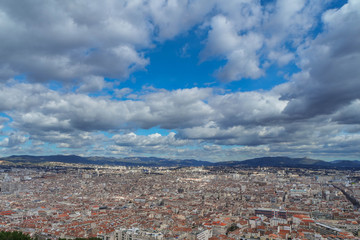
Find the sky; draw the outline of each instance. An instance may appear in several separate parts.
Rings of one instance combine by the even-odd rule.
[[[360,160],[360,1],[302,0],[115,0],[92,1],[84,0],[26,0],[20,1],[0,0],[0,156],[27,154],[34,155],[72,154],[84,156],[107,156],[111,157],[146,156],[214,161],[241,160],[266,156],[306,157],[327,160],[343,159]]]

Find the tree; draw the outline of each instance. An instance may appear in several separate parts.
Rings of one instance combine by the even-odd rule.
[[[28,235],[18,231],[7,232],[5,231],[1,231],[0,234],[0,240],[36,240],[39,238],[32,238]],[[90,237],[92,238],[77,238],[74,240],[101,240],[101,239],[94,237]],[[59,240],[66,240],[68,239],[64,239],[60,238]]]
[[[238,229],[239,227],[235,224],[237,223],[233,223],[230,227],[229,226],[226,232],[226,235],[229,235],[227,234]]]
[[[1,231],[0,234],[0,240],[33,240],[30,236],[21,232],[16,231],[10,232]]]

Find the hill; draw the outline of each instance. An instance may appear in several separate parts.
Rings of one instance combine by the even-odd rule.
[[[228,167],[234,168],[245,167],[280,167],[303,168],[328,169],[360,169],[360,161],[342,160],[330,161],[332,162],[307,158],[274,157],[266,157],[250,159],[242,161],[235,161],[217,162],[215,163],[207,161],[200,161],[192,159],[186,159],[182,160],[176,159],[171,159],[152,157],[127,157],[123,158],[107,157],[84,157],[73,155],[32,156],[28,155],[15,155],[12,156],[0,158],[4,165],[15,164],[21,165],[28,164],[45,164],[51,162],[85,164],[103,165],[124,166],[135,166],[158,167],[195,167],[199,166]]]
[[[237,161],[219,162],[215,164],[216,166],[237,167],[280,167],[301,168],[327,169],[360,169],[360,161],[342,160],[330,161],[316,160],[318,159],[302,158],[278,157],[263,157],[261,158],[257,158],[241,161]]]
[[[200,161],[192,159],[176,160],[162,158],[150,157],[128,157],[124,158],[104,157],[84,157],[73,155],[63,155],[41,156],[19,155],[15,155],[7,157],[0,158],[1,161],[13,163],[18,164],[38,164],[52,162],[66,163],[85,164],[107,165],[122,166],[137,166],[160,167],[179,167],[202,166],[209,166],[213,164],[206,161]]]

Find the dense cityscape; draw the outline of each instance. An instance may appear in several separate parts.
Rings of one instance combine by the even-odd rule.
[[[0,240],[292,240],[360,239],[360,0],[66,0],[0,0]]]
[[[88,165],[61,164],[63,166],[41,167],[5,167],[1,169],[0,231],[20,231],[42,239],[73,239],[77,237],[97,237],[104,240],[123,239],[202,239],[326,239],[359,239],[360,214],[357,203],[349,200],[360,199],[360,171],[318,170],[295,168],[248,168],[240,169],[205,167],[170,168],[162,167],[153,168],[143,167],[111,167]]]

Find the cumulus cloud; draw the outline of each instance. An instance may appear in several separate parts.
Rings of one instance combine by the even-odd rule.
[[[290,50],[298,48],[307,38],[310,31],[316,27],[316,19],[320,14],[325,4],[318,1],[308,1],[300,0],[288,2],[280,0],[273,3],[269,3],[262,5],[256,1],[235,1],[217,4],[220,14],[213,16],[209,24],[210,29],[206,42],[206,46],[201,55],[203,60],[213,57],[218,57],[228,62],[216,72],[218,78],[226,82],[240,80],[244,78],[256,79],[263,76],[268,66],[275,63],[282,67],[295,59],[295,55]]]
[[[152,27],[147,20],[141,6],[145,3],[139,2],[127,2],[107,1],[89,4],[87,1],[67,2],[53,0],[36,4],[32,1],[24,1],[20,6],[10,1],[1,1],[0,24],[2,30],[0,34],[2,41],[0,45],[0,67],[2,76],[12,77],[16,74],[26,74],[28,78],[34,81],[47,81],[51,80],[68,81],[78,80],[85,77],[94,75],[99,76],[123,78],[135,70],[142,69],[147,65],[148,61],[139,50],[144,47],[150,47],[151,43],[150,35]]]
[[[209,105],[217,112],[217,122],[223,127],[229,127],[241,125],[258,125],[264,124],[269,125],[273,122],[283,118],[282,113],[288,101],[279,100],[280,96],[270,92],[266,93],[252,92],[238,92],[229,94],[215,96],[209,100]]]
[[[201,23],[209,12],[216,6],[217,1],[213,0],[201,0],[197,1],[185,0],[173,0],[171,1],[161,0],[148,1],[148,6],[150,10],[150,14],[155,26],[155,34],[157,39],[161,41],[172,38],[180,33],[186,32],[195,25]]]
[[[207,151],[218,152],[222,150],[221,146],[217,145],[213,145],[215,144],[211,145],[205,145],[204,144],[203,149]]]
[[[10,87],[4,87],[0,92],[0,110],[9,112],[13,120],[12,125],[28,131],[35,129],[43,131],[59,131],[66,132],[78,130],[85,131],[112,130],[121,129],[161,127],[167,129],[178,129],[202,126],[212,121],[224,128],[241,125],[250,125],[267,124],[280,118],[287,101],[280,101],[278,96],[271,93],[261,94],[256,92],[236,93],[221,95],[216,95],[210,88],[197,88],[168,91],[160,90],[139,96],[138,100],[112,100],[99,97],[97,98],[78,93],[61,94],[40,85],[28,84],[17,84]]]
[[[119,89],[115,89],[115,95],[117,98],[121,98],[125,97],[131,93],[132,91],[132,89],[128,88],[123,88]]]
[[[83,93],[92,92],[96,92],[101,90],[107,85],[103,77],[95,76],[89,76],[85,78],[84,81],[78,90],[78,92],[85,92]]]
[[[358,24],[353,24],[360,21],[360,6],[358,1],[350,1],[341,8],[336,10],[329,10],[323,14],[323,18],[325,31],[316,38],[305,43],[298,49],[298,53],[301,59],[298,66],[303,70],[299,73],[292,76],[292,81],[282,86],[283,90],[283,99],[289,100],[289,103],[283,112],[290,116],[298,118],[306,118],[322,114],[330,114],[355,100],[360,98],[360,82],[359,80],[360,70],[357,63],[360,62],[360,28]]]
[[[212,109],[204,101],[207,97],[211,95],[211,89],[197,89],[199,88],[169,91],[161,91],[144,95],[141,100],[133,100],[121,101],[111,100],[104,98],[93,98],[83,94],[74,94],[76,93],[63,94],[46,88],[40,85],[28,84],[17,84],[10,87],[5,87],[0,90],[0,110],[5,111],[9,111],[13,119],[13,126],[29,131],[35,129],[43,131],[60,131],[64,132],[78,130],[85,131],[110,130],[114,129],[149,128],[158,126],[169,129],[203,124],[207,119],[211,113]]]
[[[215,95],[212,90],[208,88],[202,89],[196,88],[170,91],[160,90],[143,95],[137,100],[126,100],[120,101],[101,98],[93,98],[83,94],[60,94],[39,85],[27,84],[17,84],[10,87],[4,87],[0,95],[0,99],[3,104],[2,111],[8,111],[13,120],[12,126],[30,134],[32,139],[55,143],[64,143],[60,146],[82,146],[83,142],[82,133],[101,131],[113,131],[137,128],[144,128],[159,127],[169,129],[179,129],[181,140],[172,133],[165,137],[157,135],[143,136],[137,136],[133,134],[123,135],[115,135],[114,140],[117,145],[136,144],[150,145],[162,144],[169,145],[184,144],[185,138],[209,140],[216,140],[222,144],[248,144],[252,145],[264,143],[264,139],[275,139],[281,126],[275,131],[265,125],[278,119],[283,108],[286,103],[279,100],[277,96],[270,94],[266,95],[255,92]],[[82,139],[77,143],[71,140],[76,138]],[[243,126],[256,126],[247,129]],[[259,124],[265,126],[256,128]],[[10,106],[6,101],[12,102]]]
[[[189,128],[184,129],[180,130],[179,135],[184,138],[202,140],[215,143],[221,145],[246,145],[253,146],[279,142],[289,140],[287,137],[287,139],[283,138],[284,133],[286,132],[284,126],[261,126],[251,127],[247,128],[243,126],[237,126],[223,129],[223,128],[218,127],[215,123],[211,123],[205,126]]]
[[[144,96],[144,100],[146,104],[147,113],[137,117],[142,121],[143,127],[148,128],[159,125],[160,127],[168,129],[175,128],[180,128],[188,126],[201,125],[208,121],[208,117],[212,114],[212,108],[204,101],[211,95],[212,89],[205,89],[193,88],[191,89],[185,89],[170,91],[164,91]]]
[[[4,124],[8,122],[9,120],[9,119],[4,117],[0,117],[0,134],[1,132],[2,134],[1,130],[4,128]]]
[[[147,135],[136,135],[135,133],[131,133],[120,135],[115,135],[111,138],[113,139],[115,144],[119,146],[143,146],[147,147],[149,146],[153,147],[170,146],[183,146],[189,143],[185,140],[176,138],[176,134],[174,132],[170,132],[167,136],[162,136],[161,134],[157,133],[152,134],[145,136]]]
[[[158,156],[166,157],[173,156],[182,149],[186,146],[190,144],[194,146],[197,144],[196,141],[192,141],[183,139],[179,139],[174,132],[171,132],[167,135],[162,135],[158,133],[154,133],[149,135],[138,135],[132,132],[125,134],[118,134],[114,135],[111,139],[113,144],[109,146],[108,150],[112,152],[112,154],[126,154],[132,156],[138,156],[144,154],[152,154]]]
[[[217,74],[219,78],[225,81],[231,81],[238,80],[242,78],[259,78],[263,73],[260,67],[259,58],[257,51],[262,47],[263,41],[263,37],[260,35],[252,32],[240,36],[236,33],[239,31],[231,20],[222,15],[218,15],[213,18],[211,22],[211,29],[208,36],[206,49],[202,53],[204,59],[213,56],[218,56],[222,57],[225,56],[228,62],[223,68],[219,69]]]
[[[314,1],[296,0],[291,2],[284,0],[279,0],[267,4],[265,7],[264,26],[263,26],[265,34],[268,35],[266,42],[267,46],[271,49],[277,48],[281,46],[280,43],[286,42],[290,44],[295,48],[301,44],[306,37],[308,32],[317,25],[316,19],[322,12],[326,2]]]
[[[26,142],[28,139],[28,137],[23,135],[24,134],[18,133],[11,133],[11,134],[0,142],[0,146],[12,148],[22,144]]]

